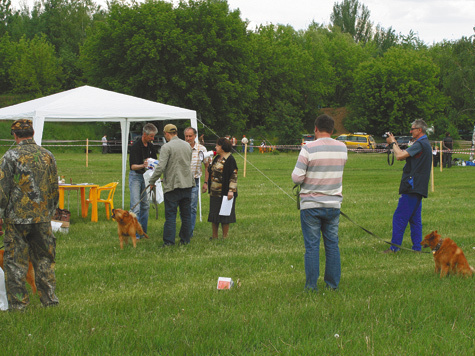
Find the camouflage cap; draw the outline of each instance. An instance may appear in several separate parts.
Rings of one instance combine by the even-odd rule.
[[[11,129],[12,131],[23,130],[31,129],[33,128],[33,124],[32,120],[28,119],[20,119],[18,120],[17,120],[12,124]]]

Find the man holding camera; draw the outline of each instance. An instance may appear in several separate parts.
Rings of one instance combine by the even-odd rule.
[[[409,222],[411,230],[412,248],[415,251],[421,251],[422,231],[421,211],[422,205],[422,197],[427,198],[432,161],[432,149],[426,134],[427,124],[421,119],[416,119],[411,126],[411,133],[414,141],[413,145],[404,150],[400,149],[394,136],[389,132],[387,142],[393,150],[397,160],[401,161],[406,160],[401,180],[399,191],[400,196],[397,208],[393,216],[393,224],[392,241],[393,245],[383,253],[394,253],[400,250],[395,245],[400,246],[402,242],[404,233]]]

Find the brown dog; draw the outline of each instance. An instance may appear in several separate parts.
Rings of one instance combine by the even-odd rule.
[[[125,210],[119,209],[113,209],[112,212],[113,213],[112,217],[118,224],[118,232],[120,243],[120,248],[123,249],[123,243],[128,244],[130,238],[135,249],[136,245],[136,233],[144,236],[148,239],[148,235],[144,232],[134,213]]]
[[[464,255],[463,251],[458,247],[454,241],[449,238],[442,239],[440,234],[438,234],[436,230],[425,236],[422,242],[422,247],[430,247],[434,256],[435,266],[435,272],[440,274],[440,278],[444,277],[448,274],[460,274],[464,276],[471,276],[475,272],[473,268],[469,265],[467,260]]]
[[[29,261],[29,265],[27,274],[26,279],[26,280],[31,287],[33,292],[33,294],[35,294],[37,289],[36,287],[35,280],[35,275],[33,267],[31,261]],[[0,266],[3,270],[4,266],[4,250],[0,250]]]

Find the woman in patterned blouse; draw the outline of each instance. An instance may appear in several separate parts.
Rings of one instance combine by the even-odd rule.
[[[221,222],[222,228],[223,238],[227,238],[230,223],[236,222],[235,209],[235,204],[237,196],[237,165],[235,160],[231,153],[232,146],[229,140],[222,137],[217,140],[216,148],[216,155],[212,163],[208,168],[209,174],[208,187],[208,191],[210,195],[210,206],[208,218],[208,222],[212,222],[212,235],[211,239],[217,239],[219,225]],[[228,216],[219,215],[224,196],[229,200],[233,199],[231,214]]]

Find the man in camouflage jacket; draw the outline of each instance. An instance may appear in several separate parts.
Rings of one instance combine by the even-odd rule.
[[[56,305],[59,301],[55,294],[56,281],[54,269],[56,241],[51,229],[51,219],[57,207],[59,198],[56,163],[54,156],[47,150],[37,145],[33,139],[34,132],[31,120],[23,119],[14,122],[11,128],[11,132],[15,139],[17,146],[7,151],[0,162],[0,218],[3,218],[5,232],[4,241],[5,247],[4,264],[7,294],[10,310],[23,310],[29,303],[29,297],[25,285],[26,276],[30,259],[34,268],[38,294],[43,305],[48,306]]]

